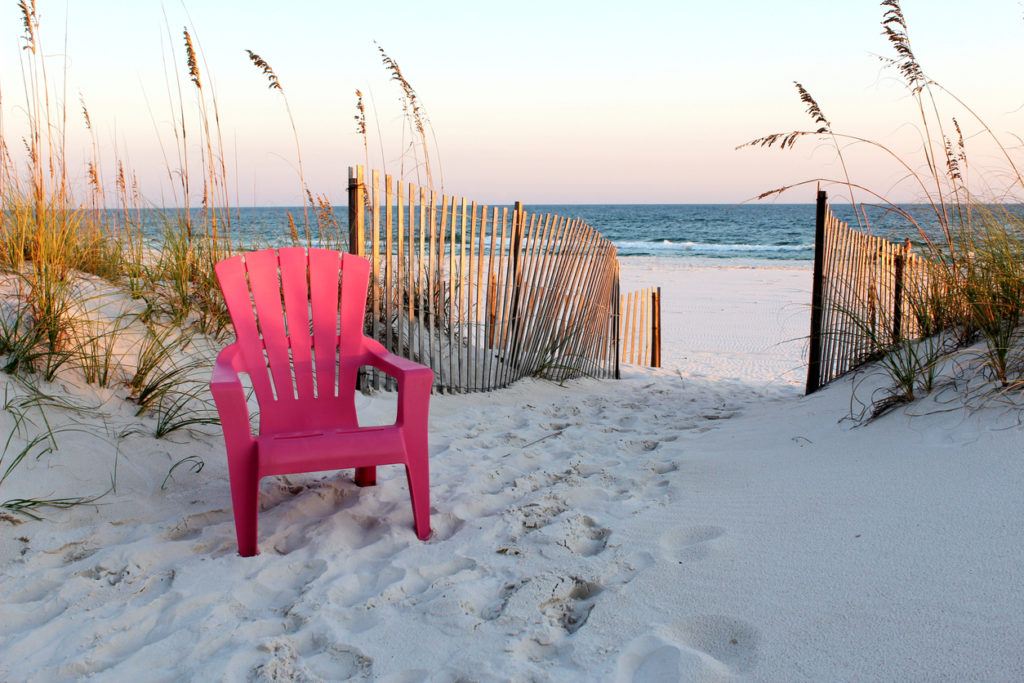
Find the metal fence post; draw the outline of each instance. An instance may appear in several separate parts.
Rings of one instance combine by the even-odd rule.
[[[814,266],[812,284],[812,303],[808,363],[808,370],[805,393],[810,394],[820,388],[823,310],[823,274],[825,239],[825,225],[827,205],[827,193],[823,190],[818,190],[816,211],[815,246]]]
[[[893,343],[898,344],[902,338],[902,328],[904,285],[905,261],[904,253],[897,253],[895,257],[895,268],[893,294],[894,298],[893,319]]]

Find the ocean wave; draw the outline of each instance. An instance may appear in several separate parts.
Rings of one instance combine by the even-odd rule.
[[[667,239],[660,241],[614,241],[615,246],[621,250],[649,252],[653,251],[662,252],[670,251],[693,252],[801,252],[815,249],[813,244],[781,245],[747,244],[702,243],[689,241],[675,242]]]

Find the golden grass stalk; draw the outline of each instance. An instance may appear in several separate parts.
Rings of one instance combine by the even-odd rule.
[[[428,127],[434,142],[435,155],[439,154],[435,131],[430,124],[429,119],[417,93],[402,71],[397,62],[385,52],[384,48],[375,42],[386,70],[391,74],[391,80],[397,82],[402,92],[401,100],[406,123],[411,135],[410,149],[413,151],[414,169],[417,175],[417,184],[421,184],[419,178],[419,171],[421,164],[418,154],[422,153],[422,164],[426,177],[426,188],[434,190],[431,164],[427,138]],[[440,180],[440,192],[444,193],[443,172],[438,165]],[[406,154],[402,154],[401,176],[405,176],[404,162]]]
[[[366,113],[361,90],[356,89],[355,92],[357,98],[356,105],[357,114],[353,117],[356,122],[356,127],[357,133],[360,137],[363,145],[364,153],[364,165],[369,169]]]
[[[295,143],[300,184],[300,195],[302,202],[304,225],[307,235],[307,243],[309,235],[309,228],[308,205],[306,199],[309,192],[304,175],[301,148],[294,118],[287,97],[278,77],[269,64],[257,54],[247,48],[246,52],[250,60],[264,75],[268,81],[268,88],[279,92],[283,101],[292,131]]]
[[[208,233],[212,240],[215,250],[219,250],[220,230],[218,211],[218,187],[224,191],[224,207],[228,206],[226,191],[227,184],[225,174],[223,147],[219,132],[219,117],[216,106],[216,97],[211,94],[212,106],[208,102],[203,87],[197,57],[197,53],[190,32],[186,26],[183,33],[189,77],[196,89],[199,108],[203,144],[201,148],[204,177],[202,204]],[[213,108],[215,128],[218,136],[217,143],[214,143],[214,132],[211,128],[209,110]],[[230,216],[230,210],[225,211]]]

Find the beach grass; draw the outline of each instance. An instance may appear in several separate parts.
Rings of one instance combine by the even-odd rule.
[[[164,154],[174,207],[153,207],[140,195],[138,179],[119,151],[104,154],[84,96],[78,96],[90,150],[83,169],[84,183],[68,166],[65,145],[70,112],[63,92],[67,86],[67,60],[49,57],[42,47],[46,35],[34,2],[18,3],[26,133],[16,144],[7,137],[0,111],[0,369],[20,382],[43,389],[63,382],[114,391],[121,401],[133,404],[138,423],[120,430],[117,439],[142,434],[156,438],[219,423],[205,388],[213,358],[195,350],[212,348],[207,339],[222,341],[231,324],[215,277],[214,264],[234,253],[261,245],[240,243],[233,233],[232,204],[217,94],[195,28],[187,25],[178,32],[166,25],[167,43],[180,50],[166,74],[167,106],[175,146]],[[306,182],[297,126],[279,76],[261,55],[246,49],[246,56],[283,100],[294,141],[303,216],[289,217],[280,237],[298,246],[317,246],[347,251],[348,238],[327,196],[310,190]],[[427,136],[434,134],[419,97],[394,60],[378,46],[385,69],[401,90],[403,125],[402,175],[425,173],[429,188],[441,170],[432,158]],[[34,519],[42,508],[63,508],[95,499],[76,495],[41,499],[12,497],[5,509]],[[51,436],[25,442],[19,453],[2,459],[9,475],[26,459],[59,450]],[[8,436],[8,443],[23,442],[19,420]],[[366,111],[360,95],[361,134],[366,148]],[[203,463],[190,462],[170,467],[198,472]]]
[[[92,144],[92,158],[86,162],[84,187],[77,188],[65,161],[67,113],[56,92],[68,76],[48,71],[50,59],[44,56],[40,22],[34,3],[19,3],[27,130],[22,157],[14,156],[0,120],[0,346],[0,369],[31,390],[32,402],[11,397],[4,406],[12,420],[1,461],[5,518],[39,518],[43,509],[65,508],[94,501],[100,495],[62,495],[33,498],[10,491],[10,476],[29,459],[54,458],[60,447],[46,414],[51,410],[74,413],[78,407],[62,405],[55,392],[61,382],[113,390],[121,401],[134,401],[140,426],[123,430],[118,439],[139,431],[160,438],[178,431],[218,422],[204,392],[208,358],[183,352],[203,335],[222,336],[229,322],[212,266],[233,252],[227,177],[216,99],[210,82],[201,78],[202,52],[188,27],[181,33],[187,79],[173,78],[178,101],[171,108],[180,167],[167,170],[176,181],[180,207],[147,212],[133,173],[120,158],[114,158],[113,188],[106,188],[92,119],[83,99],[82,116]],[[138,310],[110,313],[104,309],[120,297],[138,303]],[[190,176],[189,150],[199,149],[199,178]],[[202,198],[198,221],[189,200],[198,190]],[[198,105],[190,120],[184,101],[193,94]],[[100,294],[86,294],[95,289],[94,275],[107,283]],[[145,236],[159,232],[159,248]],[[157,225],[142,224],[153,215],[159,216]]]
[[[922,142],[915,157],[905,157],[883,142],[837,130],[808,89],[795,81],[798,95],[816,128],[769,134],[739,146],[790,149],[806,138],[830,144],[841,169],[841,178],[817,177],[764,192],[760,199],[812,183],[841,187],[852,203],[860,231],[869,233],[873,230],[863,205],[878,206],[899,217],[915,234],[929,265],[928,281],[908,288],[908,306],[922,338],[904,339],[895,320],[859,319],[852,311],[836,311],[852,318],[863,347],[883,350],[873,367],[890,377],[890,389],[871,401],[870,416],[879,416],[898,404],[911,402],[943,383],[940,367],[958,368],[952,371],[965,393],[988,395],[1024,387],[1024,347],[1020,325],[1024,304],[1024,220],[1019,210],[1024,198],[1024,183],[1017,157],[1020,148],[1001,139],[977,112],[925,72],[911,45],[908,24],[899,0],[883,0],[881,26],[893,56],[879,58],[905,87],[913,113],[905,125],[921,132]],[[883,192],[856,181],[856,171],[848,165],[845,152],[851,145],[870,148],[897,168],[903,181]],[[915,189],[915,203],[928,207],[925,221],[907,205],[887,198],[888,194],[907,185]],[[998,166],[980,169],[970,164],[970,150],[983,143],[996,154]],[[961,374],[964,367],[989,388],[976,392]]]

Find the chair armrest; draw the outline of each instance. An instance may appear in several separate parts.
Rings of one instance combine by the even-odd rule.
[[[384,346],[375,340],[364,338],[365,355],[362,362],[384,372],[398,380],[400,384],[404,381],[419,385],[425,382],[432,385],[433,371],[428,367],[387,351]]]
[[[238,374],[242,367],[242,358],[237,344],[231,344],[220,352],[215,362],[210,383],[210,389],[215,401],[226,441],[230,443],[239,443],[253,440],[249,422],[249,413],[244,390]]]
[[[417,423],[425,429],[428,417],[428,409],[434,374],[430,368],[387,351],[383,345],[372,339],[364,338],[364,356],[362,362],[378,369],[395,378],[398,382],[398,388],[396,424],[400,425]]]

